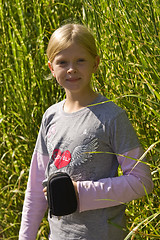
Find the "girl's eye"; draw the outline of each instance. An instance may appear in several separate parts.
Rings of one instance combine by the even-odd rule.
[[[82,63],[83,62],[86,60],[82,58],[83,59],[78,59],[78,62]]]
[[[62,59],[61,61],[60,59],[56,61],[56,64],[60,66],[63,66],[67,64],[67,61]]]
[[[66,63],[66,61],[61,61],[60,60],[59,65],[65,65]]]

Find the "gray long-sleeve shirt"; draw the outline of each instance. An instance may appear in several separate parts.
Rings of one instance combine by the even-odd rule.
[[[64,216],[59,220],[55,217],[49,218],[50,230],[49,240],[74,240],[78,239],[89,240],[120,240],[124,239],[124,234],[125,220],[124,215],[125,207],[124,203],[143,196],[145,193],[144,186],[149,194],[153,187],[149,169],[147,165],[133,160],[133,158],[138,159],[142,153],[141,147],[134,130],[124,111],[112,102],[100,95],[91,106],[84,108],[77,112],[71,113],[65,113],[63,110],[64,101],[50,107],[44,114],[31,165],[29,178],[23,210],[21,228],[19,238],[21,240],[31,240],[35,239],[39,225],[46,210],[47,204],[43,194],[41,182],[53,172],[62,171],[67,172],[78,185],[79,201],[79,207],[76,212],[68,216]],[[119,164],[123,171],[123,176],[117,176],[117,171]]]

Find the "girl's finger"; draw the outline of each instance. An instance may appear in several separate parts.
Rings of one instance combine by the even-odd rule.
[[[43,187],[43,192],[46,193],[47,191],[47,187],[45,187],[44,189]]]

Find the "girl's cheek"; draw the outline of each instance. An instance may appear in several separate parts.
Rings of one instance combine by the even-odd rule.
[[[62,86],[61,80],[58,78],[56,78],[57,83],[61,86]]]

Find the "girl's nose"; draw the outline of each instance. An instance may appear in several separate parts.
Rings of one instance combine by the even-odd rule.
[[[76,67],[74,65],[70,65],[67,71],[67,73],[71,74],[72,73],[76,73],[77,71]]]

